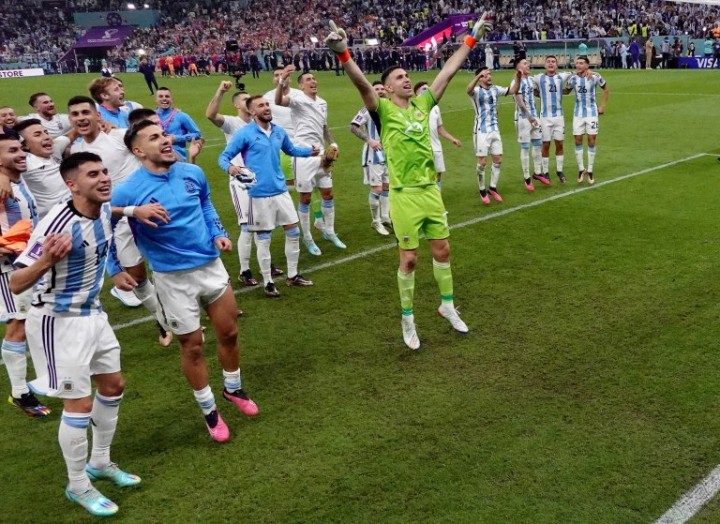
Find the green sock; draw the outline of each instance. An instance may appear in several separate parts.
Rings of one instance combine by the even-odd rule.
[[[313,212],[313,215],[316,220],[318,220],[322,221],[323,217],[321,203],[321,199],[313,199],[311,202],[311,208]]]
[[[413,314],[413,304],[415,280],[415,273],[414,271],[408,274],[398,271],[397,275],[401,306],[403,316],[408,316]]]
[[[442,302],[453,303],[453,282],[452,273],[450,265],[450,262],[441,263],[433,259],[433,270],[434,276],[439,288]]]

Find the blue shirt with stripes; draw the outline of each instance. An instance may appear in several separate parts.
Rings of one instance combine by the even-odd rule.
[[[534,95],[534,91],[535,85],[531,78],[525,76],[521,78],[520,85],[517,95],[521,96],[527,110],[527,112],[522,110],[516,103],[515,116],[516,120],[519,118],[537,117],[538,115],[535,104]],[[516,80],[513,80],[512,86]]]
[[[351,125],[357,126],[365,129],[369,138],[373,140],[380,141],[380,131],[377,124],[371,115],[368,109],[363,107],[355,116],[351,122]],[[370,147],[366,142],[363,147],[361,157],[362,166],[385,164],[385,156],[383,150],[377,151]]]
[[[475,113],[475,123],[474,132],[479,133],[499,132],[498,121],[498,100],[500,96],[506,96],[509,88],[493,85],[486,89],[480,86],[476,86],[471,97]]]
[[[568,82],[568,87],[572,89],[575,95],[575,101],[574,116],[585,118],[598,116],[598,110],[596,100],[596,86],[603,88],[607,82],[598,74],[593,72],[586,76],[580,76],[573,73]]]
[[[541,109],[540,116],[544,118],[559,117],[564,117],[562,101],[563,89],[567,80],[572,73],[564,72],[551,75],[544,73],[533,76],[532,78],[536,87],[537,87],[541,103]]]

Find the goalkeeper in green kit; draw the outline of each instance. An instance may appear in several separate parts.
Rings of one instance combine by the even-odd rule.
[[[461,46],[449,59],[425,93],[413,99],[413,85],[406,71],[401,66],[392,66],[383,72],[381,79],[387,93],[387,99],[380,99],[347,50],[346,32],[330,21],[331,32],[325,40],[328,47],[335,52],[347,75],[359,91],[366,108],[377,115],[381,130],[381,137],[390,179],[390,213],[399,246],[399,267],[397,275],[402,311],[401,325],[405,344],[413,350],[419,349],[420,343],[415,326],[413,310],[415,270],[420,231],[428,240],[433,260],[433,272],[442,296],[438,314],[448,320],[454,329],[461,333],[468,333],[468,327],[460,318],[453,302],[453,282],[450,264],[449,230],[445,208],[436,181],[436,173],[429,132],[429,112],[439,101],[452,78],[464,63],[477,39],[482,38],[490,28],[484,13]]]

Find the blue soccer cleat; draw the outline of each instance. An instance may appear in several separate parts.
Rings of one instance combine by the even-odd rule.
[[[116,504],[107,498],[98,491],[94,487],[90,486],[87,490],[79,494],[74,492],[69,489],[65,491],[66,496],[70,501],[78,504],[85,508],[88,512],[94,516],[103,517],[114,515],[118,512],[119,508]]]
[[[141,481],[139,476],[122,471],[116,463],[111,463],[105,468],[101,469],[97,469],[93,467],[88,463],[85,468],[87,474],[91,481],[102,480],[109,480],[118,487],[129,487],[138,485]]]

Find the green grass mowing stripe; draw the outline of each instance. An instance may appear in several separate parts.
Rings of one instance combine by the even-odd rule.
[[[686,522],[696,515],[701,508],[717,495],[720,490],[720,464],[713,471],[704,478],[694,487],[686,493],[664,514],[654,524],[682,524]]]
[[[709,153],[699,153],[694,155],[617,177],[612,179],[597,183],[593,186],[587,186],[548,197],[462,222],[451,226],[450,229],[458,229],[503,216],[519,211],[537,206],[586,191],[655,171],[660,170],[705,156],[715,156]],[[308,274],[333,267],[367,257],[396,247],[396,243],[391,242],[356,254],[313,266],[302,272]],[[124,329],[154,320],[153,316],[146,316],[131,321],[113,326],[115,332]],[[235,295],[252,291],[255,287],[247,287],[235,291]]]

